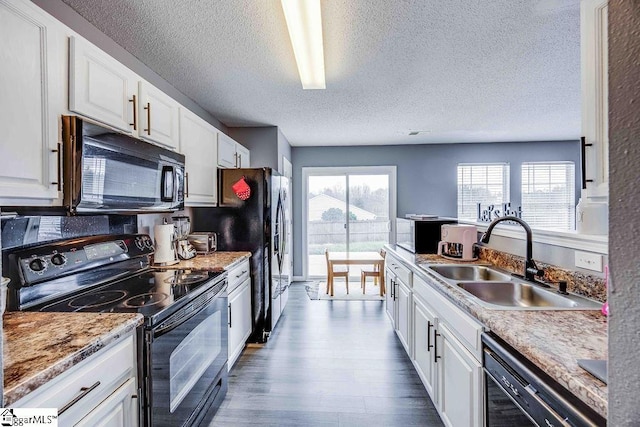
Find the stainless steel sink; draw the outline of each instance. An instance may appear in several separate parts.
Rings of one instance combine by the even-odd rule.
[[[464,291],[479,304],[487,308],[505,310],[597,310],[601,309],[601,303],[578,295],[572,294],[565,295],[557,293],[554,289],[548,289],[487,266],[473,265],[448,264],[446,265],[422,265],[426,270],[431,272],[446,282],[459,288]]]
[[[508,274],[502,273],[485,266],[475,265],[437,265],[428,267],[428,268],[444,278],[459,281],[507,281],[511,280],[511,276]]]
[[[512,281],[508,282],[465,282],[457,283],[457,286],[461,288],[483,301],[490,304],[506,307],[530,309],[571,309],[580,310],[599,309],[601,304],[597,302],[581,297],[574,295],[561,295],[554,291],[544,289],[534,284],[524,283],[517,281]]]

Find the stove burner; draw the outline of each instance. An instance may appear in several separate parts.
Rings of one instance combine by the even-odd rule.
[[[195,283],[200,282],[209,278],[209,275],[206,273],[177,273],[175,276],[165,279],[165,283],[173,285],[187,285]]]
[[[135,296],[128,299],[122,304],[126,307],[133,308],[145,306],[149,306],[157,304],[165,300],[168,296],[167,294],[159,292],[153,292],[149,293],[146,293]]]
[[[111,290],[113,291],[102,291],[80,296],[72,300],[67,304],[71,307],[76,308],[90,308],[97,307],[113,303],[125,297],[127,293],[124,291]]]

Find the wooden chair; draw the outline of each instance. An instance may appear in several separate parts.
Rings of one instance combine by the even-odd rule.
[[[378,280],[382,277],[382,273],[380,270],[378,265],[374,265],[372,270],[367,270],[363,269],[361,272],[361,287],[364,295],[366,292],[366,277],[373,277],[374,281],[374,286],[377,286]],[[384,249],[380,249],[380,254],[384,260],[386,255],[386,251]],[[381,296],[383,293],[383,289],[381,289]]]
[[[349,274],[347,266],[336,266],[332,267],[329,261],[329,251],[325,247],[325,256],[327,264],[327,286],[326,293],[333,296],[333,283],[335,277],[344,277],[346,284],[346,291],[349,295],[349,291],[348,276]]]

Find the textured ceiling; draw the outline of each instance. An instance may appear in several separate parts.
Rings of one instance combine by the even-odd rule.
[[[579,0],[322,0],[327,90],[302,90],[279,0],[63,0],[91,23],[228,126],[279,126],[293,146],[518,141],[578,139],[580,132],[580,61]],[[429,131],[410,137],[410,131]]]

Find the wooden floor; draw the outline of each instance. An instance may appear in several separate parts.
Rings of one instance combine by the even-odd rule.
[[[307,297],[304,284],[295,282],[290,289],[290,299],[276,329],[266,344],[259,347],[248,347],[229,374],[229,392],[210,426],[442,426],[439,417],[408,357],[392,330],[382,301],[312,301]]]

